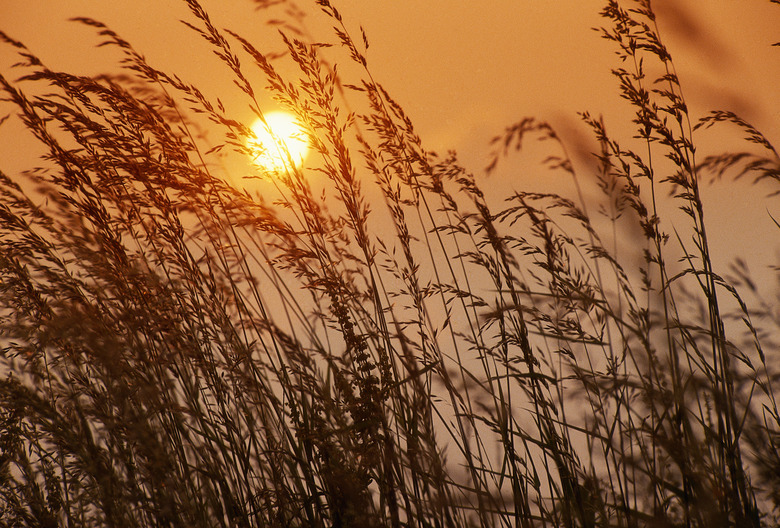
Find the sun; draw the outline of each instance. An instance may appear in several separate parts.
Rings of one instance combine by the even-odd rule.
[[[258,118],[250,129],[255,137],[250,137],[247,141],[247,146],[251,153],[253,163],[270,172],[280,172],[292,167],[291,163],[296,167],[301,167],[309,149],[306,134],[295,121],[294,115],[281,111],[264,113],[265,122]]]

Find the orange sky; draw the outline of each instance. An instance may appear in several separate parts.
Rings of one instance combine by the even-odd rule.
[[[626,114],[608,70],[616,65],[611,46],[590,29],[599,24],[600,0],[490,0],[482,3],[457,0],[333,0],[357,38],[362,24],[371,44],[368,54],[369,67],[412,118],[427,148],[434,150],[457,149],[466,166],[478,173],[486,163],[489,138],[526,115],[553,121],[572,142],[587,138],[587,130],[577,122],[576,111],[603,113],[612,131],[626,133]],[[655,0],[660,27],[677,66],[693,117],[701,116],[709,109],[734,110],[755,125],[780,146],[780,48],[770,46],[780,39],[780,7],[765,0]],[[0,0],[0,27],[12,37],[22,41],[52,68],[95,74],[111,68],[116,55],[107,50],[94,50],[96,38],[92,29],[66,22],[72,16],[87,16],[106,22],[161,69],[175,71],[214,97],[231,82],[213,74],[215,61],[193,33],[176,21],[190,18],[183,0]],[[230,27],[270,49],[282,49],[274,28],[263,23],[268,14],[255,13],[249,0],[202,1],[218,27]],[[750,225],[776,232],[766,213],[767,208],[780,218],[780,209],[768,201],[756,208],[756,190],[723,186],[713,191],[713,227],[734,231],[732,212],[750,207],[756,211]],[[24,158],[23,140],[8,125],[0,128],[2,170],[27,167],[35,162]],[[335,41],[311,2],[299,1],[298,6],[307,6],[306,27],[319,40]],[[515,188],[534,184],[511,172],[511,163],[494,177]],[[748,251],[750,237],[728,237],[727,242],[737,251]],[[7,49],[0,49],[0,70],[13,78],[8,68],[12,61]],[[762,249],[766,262],[776,260],[775,247]]]
[[[369,58],[371,69],[406,109],[433,148],[462,147],[475,141],[483,143],[505,125],[527,115],[563,121],[580,109],[606,113],[604,94],[612,88],[609,68],[615,65],[610,46],[589,28],[599,25],[600,0],[559,0],[551,3],[526,0],[496,0],[485,3],[446,0],[396,1],[333,0],[357,34],[359,25],[364,27],[371,43]],[[769,46],[780,39],[780,8],[766,0],[655,0],[660,25],[681,74],[689,98],[705,107],[734,109],[780,141],[780,99],[772,88],[780,85],[780,49]],[[183,0],[67,0],[0,0],[0,28],[29,46],[53,67],[98,71],[111,67],[111,55],[91,48],[96,39],[90,29],[66,22],[72,16],[88,16],[106,22],[163,69],[169,67],[186,76],[199,66],[199,55],[192,52],[197,40],[177,20],[189,17]],[[277,48],[279,44],[273,29],[265,26],[262,12],[254,13],[251,0],[207,0],[202,2],[219,26],[238,27],[241,32]],[[317,38],[328,39],[314,7],[305,22]],[[8,53],[1,54],[3,71],[7,71]],[[300,0],[299,6],[314,5]]]

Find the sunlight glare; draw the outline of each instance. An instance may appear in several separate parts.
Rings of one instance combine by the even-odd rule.
[[[255,137],[248,140],[247,145],[252,153],[252,160],[258,166],[270,172],[284,171],[291,159],[296,167],[301,167],[308,152],[308,143],[305,132],[296,124],[294,115],[286,112],[278,111],[264,114],[265,122],[257,118],[251,129]]]

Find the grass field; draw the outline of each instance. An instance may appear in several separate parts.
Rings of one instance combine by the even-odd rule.
[[[633,110],[634,137],[613,137],[597,112],[581,114],[598,144],[593,171],[581,172],[552,126],[537,118],[523,119],[496,136],[488,175],[514,152],[542,138],[549,153],[540,169],[567,175],[576,190],[570,195],[512,192],[495,204],[485,196],[490,177],[461,166],[455,154],[437,156],[426,151],[405,112],[372,76],[364,38],[327,0],[312,4],[333,22],[332,48],[310,42],[282,25],[285,57],[269,56],[239,34],[216,28],[196,0],[189,0],[191,29],[209,42],[258,118],[268,93],[302,125],[313,151],[304,165],[268,171],[256,166],[245,191],[220,161],[223,154],[249,156],[250,127],[185,80],[148,64],[132,45],[97,21],[82,19],[123,55],[124,74],[84,77],[49,69],[20,43],[1,33],[5,46],[16,48],[22,65],[1,75],[3,115],[20,120],[45,153],[24,172],[0,175],[0,526],[295,526],[306,527],[453,526],[776,526],[780,520],[780,434],[777,295],[764,284],[778,280],[776,268],[752,277],[750,255],[736,256],[728,269],[715,269],[701,189],[710,179],[741,179],[773,188],[780,183],[780,157],[762,133],[730,111],[690,116],[669,50],[663,45],[649,0],[604,2],[602,34],[615,48],[615,89]],[[699,152],[698,137],[711,126],[740,130],[745,140],[721,155]],[[281,74],[280,60],[297,66],[294,76]],[[595,180],[599,194],[575,192]]]

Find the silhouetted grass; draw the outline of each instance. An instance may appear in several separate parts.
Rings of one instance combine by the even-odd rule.
[[[314,160],[272,175],[255,168],[274,196],[239,191],[218,164],[219,150],[247,153],[248,127],[184,80],[149,66],[130,44],[97,21],[80,18],[122,53],[126,76],[85,77],[51,70],[22,45],[2,33],[5,43],[18,49],[23,76],[15,81],[0,75],[5,100],[47,152],[39,167],[22,174],[0,174],[0,343],[2,360],[0,450],[0,526],[769,526],[777,523],[780,504],[780,415],[775,397],[777,304],[756,286],[742,258],[729,270],[714,269],[700,188],[703,179],[736,175],[758,181],[780,179],[779,155],[760,132],[731,112],[690,117],[673,63],[658,34],[649,0],[605,3],[603,36],[620,52],[614,73],[621,94],[635,111],[636,137],[616,140],[600,117],[583,114],[600,146],[596,173],[579,174],[551,125],[529,117],[495,138],[492,171],[506,154],[533,138],[552,140],[547,165],[575,179],[597,179],[602,195],[591,199],[515,191],[501,204],[489,204],[476,178],[451,157],[427,154],[403,110],[369,74],[365,36],[356,41],[328,0],[316,2],[334,26],[334,47],[306,42],[289,26],[281,33],[287,56],[266,55],[247,38],[215,27],[196,0],[186,0],[193,14],[189,25],[210,44],[257,116],[267,93],[294,115],[310,137]],[[758,149],[703,158],[695,149],[697,128],[735,124]],[[198,116],[205,116],[225,141],[208,145],[195,131]],[[322,53],[342,52],[355,67],[342,77]],[[280,75],[281,59],[297,65],[297,78]],[[260,71],[267,85],[251,82]]]

